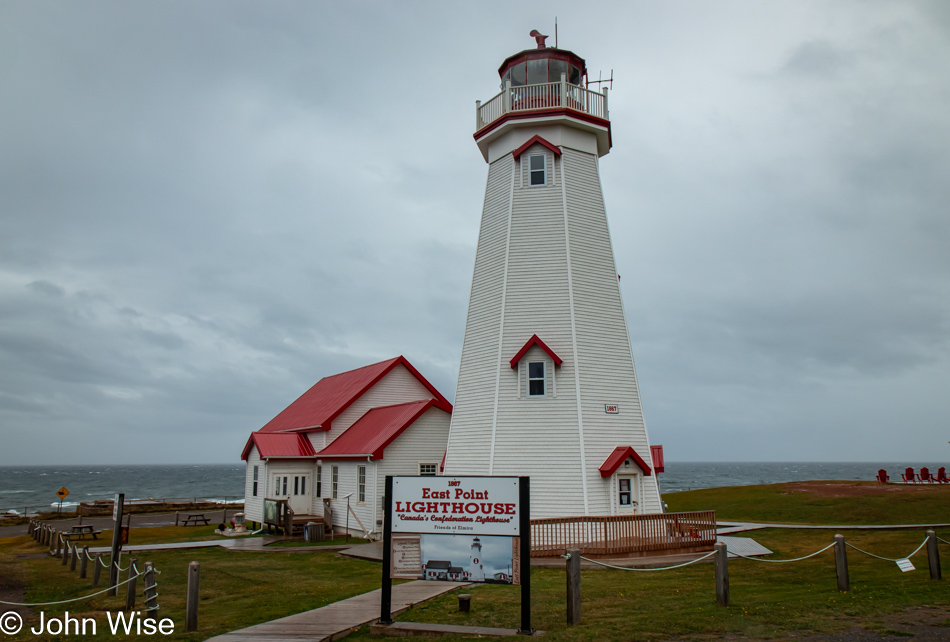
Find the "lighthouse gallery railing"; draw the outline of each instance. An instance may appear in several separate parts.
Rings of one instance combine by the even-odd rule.
[[[565,108],[594,116],[609,121],[606,90],[604,94],[562,81],[558,82],[513,86],[507,80],[505,89],[485,103],[476,102],[476,130],[480,130],[508,113],[547,109]]]
[[[568,547],[578,547],[583,555],[619,556],[648,554],[656,552],[673,553],[712,549],[716,542],[716,522],[715,511],[688,512],[633,515],[589,516],[531,519],[531,556],[536,557],[552,557],[565,554]]]

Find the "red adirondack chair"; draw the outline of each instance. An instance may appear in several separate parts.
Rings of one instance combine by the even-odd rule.
[[[916,483],[916,478],[913,467],[907,467],[904,473],[902,473],[902,478],[905,483]]]
[[[934,477],[930,473],[928,467],[922,467],[919,474],[918,479],[920,482],[924,482],[933,483]]]
[[[939,467],[935,481],[942,483],[950,483],[950,478],[948,478],[945,467]]]
[[[889,483],[889,477],[887,474],[885,469],[879,469],[878,473],[876,478],[879,483]]]

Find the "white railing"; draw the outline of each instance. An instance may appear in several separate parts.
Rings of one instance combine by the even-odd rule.
[[[607,105],[607,88],[600,93],[576,85],[568,84],[564,78],[560,82],[544,83],[511,87],[510,81],[506,83],[505,89],[484,104],[480,101],[476,101],[476,130],[480,130],[508,113],[557,108],[565,108],[594,116],[609,121]]]

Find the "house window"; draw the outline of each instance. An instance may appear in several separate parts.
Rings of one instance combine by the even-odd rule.
[[[299,485],[300,477],[298,476],[294,476],[294,495],[297,496],[300,494],[300,490]]]
[[[259,466],[255,465],[253,469],[252,496],[257,497],[258,493]]]
[[[288,477],[284,475],[283,480],[283,490],[282,494],[286,496],[289,496],[288,491]]]
[[[316,497],[322,497],[322,466],[318,464],[316,475]]]
[[[545,362],[528,362],[528,392],[529,396],[545,396]]]
[[[358,490],[357,494],[358,496],[357,503],[364,503],[366,494],[365,492],[366,488],[366,466],[358,466]]]
[[[331,466],[331,496],[333,500],[338,498],[339,466]]]
[[[437,474],[438,464],[430,463],[419,463],[419,476],[436,476]]]
[[[535,154],[529,156],[530,185],[546,185],[545,166],[545,154]]]

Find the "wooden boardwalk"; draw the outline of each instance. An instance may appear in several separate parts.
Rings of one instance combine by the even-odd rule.
[[[376,621],[379,617],[381,590],[373,591],[306,612],[286,617],[214,637],[209,639],[219,642],[269,642],[303,640],[316,641],[337,639],[365,624]],[[444,582],[419,580],[392,586],[392,612],[394,616],[414,605],[468,584],[460,582]]]

